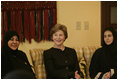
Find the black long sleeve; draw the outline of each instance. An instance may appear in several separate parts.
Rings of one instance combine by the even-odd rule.
[[[94,79],[96,75],[97,75],[100,70],[100,66],[99,61],[100,60],[98,56],[99,56],[99,50],[97,50],[93,55],[91,61],[89,69],[90,75],[91,78]]]

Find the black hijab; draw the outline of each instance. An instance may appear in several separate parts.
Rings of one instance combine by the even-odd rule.
[[[112,27],[108,27],[104,30],[103,35],[104,38],[104,34],[107,30],[108,31],[112,32],[113,38],[113,42],[109,45],[106,44],[103,37],[103,47],[102,48],[104,52],[104,54],[109,55],[109,57],[112,57],[114,61],[114,57],[115,58],[117,62],[117,35],[115,31]]]
[[[1,51],[2,49],[2,55],[7,55],[9,53],[13,53],[17,51],[19,51],[17,50],[19,49],[13,50],[8,46],[8,42],[13,36],[17,36],[19,41],[19,36],[17,32],[15,31],[9,30],[11,31],[6,32],[6,33],[3,39],[3,45]]]
[[[117,34],[115,30],[111,27],[107,27],[103,32],[103,37],[102,35],[103,39],[102,37],[103,41],[102,39],[103,43],[102,46],[104,47],[102,48],[107,47],[114,47],[112,48],[117,47]],[[104,40],[104,34],[107,30],[108,31],[112,32],[113,38],[113,42],[109,45],[106,44]]]

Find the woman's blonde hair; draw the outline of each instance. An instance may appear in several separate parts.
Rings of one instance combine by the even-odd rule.
[[[67,27],[64,25],[60,24],[56,24],[56,25],[52,27],[50,34],[52,40],[52,38],[53,34],[59,30],[61,30],[65,33],[64,34],[66,40],[68,36],[67,30]]]

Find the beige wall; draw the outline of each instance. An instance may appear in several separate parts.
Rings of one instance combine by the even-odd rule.
[[[68,29],[68,36],[69,36],[65,43],[63,43],[67,46],[72,47],[94,46],[100,46],[100,39],[101,21],[100,23],[101,18],[99,17],[101,17],[100,10],[101,12],[100,7],[100,1],[87,1],[89,2],[85,1],[57,1],[57,23],[60,23],[66,25]],[[53,46],[53,44],[54,43],[50,42],[45,41],[47,42],[36,43],[33,39],[32,42],[32,44],[27,43],[29,42],[23,43],[21,43],[19,49],[23,51],[27,54],[28,58],[30,58],[29,55],[29,49],[38,48],[49,48]],[[85,27],[83,23],[87,21],[89,23],[88,28],[89,26],[88,30],[85,30],[84,27]],[[81,23],[81,29],[79,30],[76,29],[76,25],[78,21],[79,22]]]
[[[66,45],[71,46],[85,46],[94,45],[92,46],[96,45],[100,45],[100,24],[101,26],[100,19],[100,2],[98,1],[87,1],[89,2],[85,1],[66,1],[64,2],[58,2],[57,5],[58,5],[57,8],[57,12],[58,16],[57,17],[58,23],[62,23],[66,25],[68,28],[69,37],[65,43]],[[86,20],[89,24],[89,28],[88,30],[84,30],[84,22],[86,22]],[[80,22],[81,24],[81,30],[76,30],[76,26],[77,22]]]

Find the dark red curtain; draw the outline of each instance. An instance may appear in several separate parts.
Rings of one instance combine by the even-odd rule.
[[[50,35],[50,29],[56,24],[57,20],[56,5],[56,1],[1,1],[2,17],[2,40],[6,31],[7,32],[9,30],[13,30],[17,31],[20,37],[20,41],[23,42],[26,38],[31,44],[31,39],[35,39],[38,43],[39,42],[42,40],[50,40],[49,33]]]
[[[48,34],[49,30],[49,18],[48,20],[49,15],[48,10],[44,10],[44,23],[45,21],[44,26],[44,39],[47,40],[48,40],[48,36],[49,32]]]
[[[41,40],[41,33],[40,35],[41,29],[41,11],[39,11],[41,10],[37,11],[36,19],[37,23],[36,21],[36,29],[37,27],[36,31],[37,29],[36,33],[37,35],[36,34],[37,40],[39,43]]]
[[[2,21],[1,25],[2,29],[1,27],[2,32],[1,30],[2,36],[1,34],[2,38],[1,45],[3,44],[3,39],[5,32],[9,31],[8,30],[7,25],[7,11],[3,11],[2,14],[2,20],[0,21]]]

